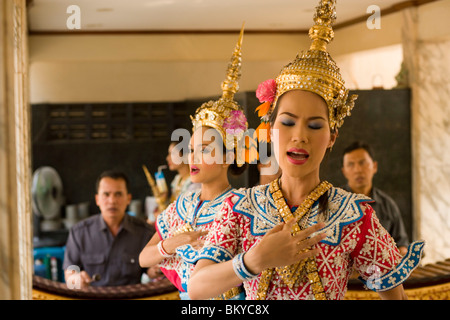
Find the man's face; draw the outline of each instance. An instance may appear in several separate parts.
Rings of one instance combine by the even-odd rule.
[[[127,190],[125,181],[122,179],[114,179],[107,177],[101,179],[97,193],[95,197],[96,203],[100,209],[103,217],[106,219],[111,218],[120,219],[124,216],[126,209],[129,204],[131,200],[131,194],[129,194]]]
[[[345,154],[343,159],[343,163],[342,172],[348,182],[348,184],[352,190],[358,190],[368,188],[372,188],[372,181],[373,177],[377,171],[377,162],[372,159],[369,154],[365,149],[360,148]]]

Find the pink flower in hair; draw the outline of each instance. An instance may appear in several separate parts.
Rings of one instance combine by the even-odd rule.
[[[223,128],[225,128],[227,132],[232,129],[232,132],[236,132],[241,130],[244,131],[247,129],[247,119],[243,112],[240,110],[234,110],[230,112],[230,116],[226,118],[223,124]]]
[[[275,100],[276,92],[276,81],[273,79],[269,79],[265,81],[261,83],[260,83],[256,91],[256,97],[259,99],[260,103],[267,102],[271,103]]]

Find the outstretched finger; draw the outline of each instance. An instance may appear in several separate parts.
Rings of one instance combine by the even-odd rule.
[[[191,239],[197,239],[208,234],[208,231],[205,231],[199,230],[197,231],[191,231],[183,233],[182,234],[182,235],[187,236]]]
[[[303,236],[303,238],[307,238],[311,235],[321,230],[325,227],[325,223],[321,222],[318,223],[305,229],[298,233],[298,236]]]
[[[298,254],[298,259],[301,260],[317,256],[320,252],[320,249],[311,249],[306,251],[300,250]]]
[[[326,234],[325,233],[321,233],[313,237],[309,238],[303,240],[298,242],[298,247],[300,251],[306,249],[310,248],[317,244],[322,240],[326,238]]]
[[[326,225],[322,222],[321,222],[305,229],[300,232],[295,236],[296,240],[301,241],[308,238],[308,237],[324,228],[325,226]]]
[[[285,224],[283,223],[281,223],[277,225],[271,229],[265,234],[268,235],[281,231],[284,228]]]

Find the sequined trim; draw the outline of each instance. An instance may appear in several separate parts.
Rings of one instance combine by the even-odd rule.
[[[241,189],[233,191],[233,194],[237,196],[238,198],[234,205],[233,210],[234,211],[248,217],[250,219],[251,229],[251,234],[255,236],[262,236],[265,234],[281,221],[277,213],[277,209],[271,194],[269,191],[269,184],[248,189]]]
[[[363,218],[364,214],[361,203],[371,203],[373,200],[361,194],[356,194],[350,193],[342,189],[333,187],[330,191],[329,198],[329,212],[335,212],[327,219],[327,226],[321,231],[326,232],[327,236],[322,242],[333,246],[339,245],[341,242],[342,229],[346,226]],[[310,217],[310,221],[318,221],[315,217],[319,212],[318,207],[318,203],[316,203]]]
[[[194,209],[195,211],[195,206],[199,203],[201,190],[194,192],[186,192],[179,196],[176,202],[176,211],[180,219],[190,223],[194,222],[189,220],[193,218],[192,215],[193,204],[195,204]],[[213,200],[211,200],[215,202],[209,206],[206,210],[203,210],[201,215],[194,224],[198,226],[208,224],[212,222],[218,209],[230,194],[233,189],[228,190]]]
[[[191,263],[195,263],[198,259],[206,259],[211,260],[217,263],[224,262],[230,260],[234,257],[231,253],[222,247],[218,246],[209,246],[207,247],[203,247],[200,254],[195,258],[197,259]]]

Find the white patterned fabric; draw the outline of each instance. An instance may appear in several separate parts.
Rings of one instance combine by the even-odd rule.
[[[204,230],[209,230],[209,226],[213,221],[216,213],[220,211],[220,207],[226,198],[230,195],[232,190],[227,191],[210,202],[210,201],[200,201],[200,194],[201,190],[194,192],[186,192],[180,195],[175,202],[171,203],[167,209],[157,217],[157,229],[162,240],[173,237],[175,232],[187,222],[197,231]],[[173,257],[165,259],[158,265],[167,270],[172,270],[176,272],[181,279],[181,284],[184,290],[187,291],[187,283],[194,267],[193,262],[197,260],[197,256],[199,252],[190,245],[185,245],[177,248],[176,253]]]

